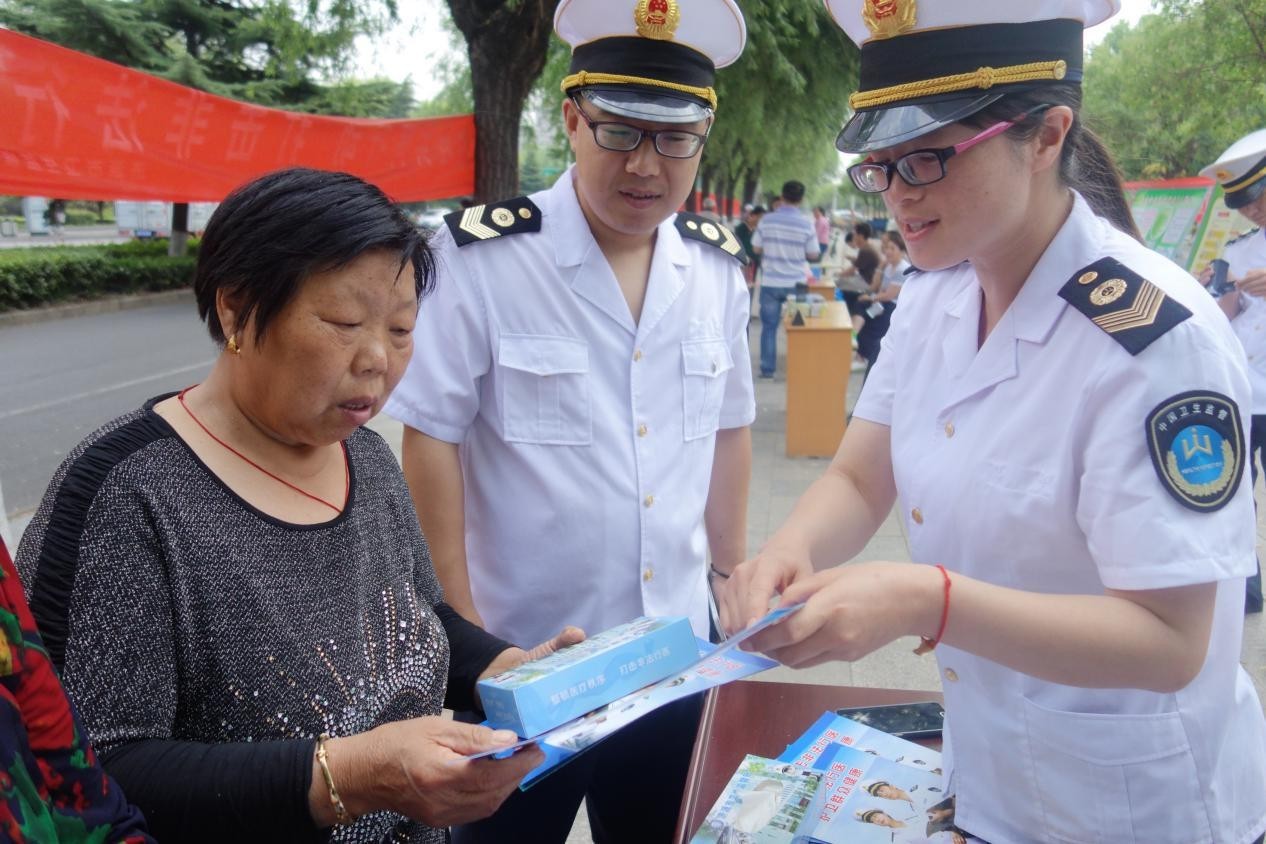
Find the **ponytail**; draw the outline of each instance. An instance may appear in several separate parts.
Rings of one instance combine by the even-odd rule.
[[[1084,197],[1094,212],[1137,240],[1143,241],[1124,193],[1121,174],[1111,155],[1097,135],[1083,124],[1078,114],[1065,141],[1065,152],[1061,161],[1061,178]]]
[[[1125,195],[1120,172],[1110,154],[1099,138],[1084,125],[1080,116],[1081,90],[1076,86],[1058,84],[1007,95],[991,105],[965,119],[963,123],[981,128],[993,122],[1012,121],[1016,124],[1005,133],[1016,141],[1026,141],[1035,136],[1042,123],[1042,106],[1067,106],[1073,111],[1074,119],[1065,140],[1061,155],[1059,176],[1063,183],[1083,196],[1094,213],[1137,240],[1142,240]]]

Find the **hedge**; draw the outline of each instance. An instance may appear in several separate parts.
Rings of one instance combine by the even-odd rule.
[[[72,299],[88,299],[114,294],[167,290],[187,286],[192,280],[196,258],[192,255],[178,258],[166,257],[166,242],[135,242],[105,246],[67,247],[0,250],[0,311],[38,307]]]

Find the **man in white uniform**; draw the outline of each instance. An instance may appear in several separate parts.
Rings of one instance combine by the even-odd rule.
[[[745,517],[754,399],[747,341],[748,296],[741,274],[742,247],[730,232],[704,217],[674,213],[691,191],[715,107],[714,70],[737,59],[745,40],[745,24],[733,0],[708,0],[679,6],[675,0],[562,0],[555,19],[556,32],[574,48],[561,114],[577,163],[545,192],[452,214],[433,242],[440,264],[438,287],[418,317],[413,362],[386,411],[405,423],[404,468],[449,603],[463,615],[512,641],[535,642],[565,619],[592,634],[641,615],[689,617],[698,636],[708,637],[709,551],[713,571],[723,576],[745,557]],[[511,800],[489,821],[455,830],[456,842],[564,841],[584,796],[595,841],[667,841],[672,835],[701,703],[696,697],[645,718]]]
[[[1222,256],[1227,263],[1227,278],[1235,287],[1228,292],[1210,291],[1221,295],[1219,301],[1246,353],[1253,396],[1249,462],[1254,483],[1266,448],[1266,232],[1262,231],[1266,223],[1266,129],[1261,129],[1242,138],[1225,151],[1217,161],[1202,170],[1201,174],[1218,180],[1222,184],[1226,207],[1237,211],[1257,227],[1228,243]],[[1263,602],[1259,561],[1258,572],[1247,581],[1245,612],[1262,612]],[[1210,276],[1207,272],[1202,278],[1207,284]]]

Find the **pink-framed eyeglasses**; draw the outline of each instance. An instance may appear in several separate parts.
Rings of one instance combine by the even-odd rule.
[[[893,173],[898,174],[910,186],[922,186],[940,181],[946,177],[946,160],[1004,132],[1034,112],[1029,112],[1010,121],[1002,121],[991,126],[974,136],[957,144],[942,148],[929,148],[912,151],[891,162],[862,161],[847,168],[848,176],[859,190],[866,193],[882,193],[891,186]]]

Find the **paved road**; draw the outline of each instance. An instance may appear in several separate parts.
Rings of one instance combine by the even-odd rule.
[[[99,425],[135,407],[149,397],[197,382],[208,372],[216,353],[190,297],[187,301],[23,326],[0,328],[0,472],[5,506],[11,515],[36,507],[52,474],[70,448]]]
[[[20,248],[36,246],[85,245],[126,242],[132,238],[118,235],[117,225],[107,225],[77,226],[65,226],[60,234],[51,233],[46,235],[32,236],[22,230],[15,236],[0,236],[0,249],[9,248]]]

